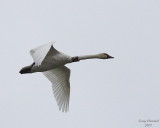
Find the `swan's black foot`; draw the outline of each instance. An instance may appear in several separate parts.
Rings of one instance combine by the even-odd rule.
[[[31,73],[31,71],[32,67],[36,64],[34,62],[32,65],[28,66],[25,67],[20,70],[19,73],[22,74]]]

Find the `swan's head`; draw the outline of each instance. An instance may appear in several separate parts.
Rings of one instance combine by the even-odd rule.
[[[31,66],[27,66],[23,68],[18,72],[21,74],[31,73]]]
[[[115,58],[111,56],[106,53],[102,53],[97,55],[100,57],[98,58],[103,59],[108,59]]]

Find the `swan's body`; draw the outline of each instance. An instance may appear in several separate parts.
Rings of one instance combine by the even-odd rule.
[[[109,54],[104,53],[93,55],[80,56],[72,57],[58,51],[53,47],[53,43],[55,42],[51,42],[47,44],[46,44],[31,50],[30,53],[33,58],[34,62],[34,63],[21,69],[20,72],[22,74],[38,72],[41,72],[51,81],[53,89],[54,95],[55,97],[60,110],[67,112],[69,109],[69,105],[70,89],[70,85],[69,81],[70,75],[70,69],[63,65],[74,62],[86,59],[91,59],[95,58],[104,59],[114,58],[108,55]]]

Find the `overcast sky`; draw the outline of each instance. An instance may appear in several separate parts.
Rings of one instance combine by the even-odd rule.
[[[160,94],[160,40],[160,0],[66,0],[0,0],[0,56],[1,60],[0,97],[0,127],[3,128],[140,128],[144,127],[144,123],[138,121],[150,119],[155,120],[160,120],[160,104],[159,100]],[[115,57],[115,59],[105,60],[88,60],[66,65],[71,69],[71,76],[70,78],[71,88],[70,109],[68,113],[63,113],[59,110],[52,92],[51,83],[40,73],[22,75],[18,73],[21,68],[32,63],[33,61],[29,53],[30,49],[53,40],[57,41],[54,45],[55,48],[69,55],[73,56],[106,52],[110,55]],[[152,128],[160,128],[160,123],[153,123]]]

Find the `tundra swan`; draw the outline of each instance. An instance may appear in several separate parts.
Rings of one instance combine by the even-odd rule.
[[[32,64],[21,69],[19,73],[24,74],[28,73],[41,72],[45,75],[52,84],[52,87],[55,98],[59,108],[60,111],[66,112],[69,110],[69,106],[70,90],[70,84],[69,80],[70,76],[70,69],[65,66],[64,65],[68,63],[76,62],[81,60],[98,58],[99,59],[106,59],[115,58],[105,53],[98,54],[92,55],[78,56],[72,57],[65,54],[56,50],[53,46],[53,44],[56,42],[51,42],[44,45],[38,47],[29,51],[34,61]]]

